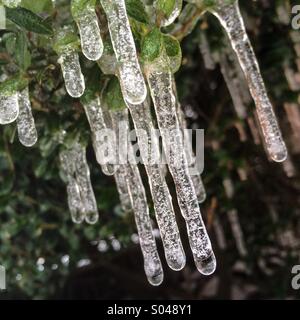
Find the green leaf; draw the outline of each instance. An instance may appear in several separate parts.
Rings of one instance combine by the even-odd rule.
[[[138,0],[126,0],[126,9],[129,16],[134,19],[140,22],[147,24],[149,21],[149,19],[145,9],[145,7],[142,1]]]
[[[19,26],[25,29],[25,30],[40,34],[48,35],[52,35],[53,31],[51,25],[40,17],[31,11],[27,9],[19,7],[17,8],[6,8],[6,14],[7,18]]]
[[[169,35],[164,35],[163,38],[164,45],[165,51],[169,59],[168,58],[170,66],[170,67],[173,73],[177,72],[181,65],[182,57],[182,53],[179,41],[174,37]]]
[[[141,55],[144,60],[150,62],[157,58],[160,54],[162,50],[163,40],[163,36],[159,29],[155,28],[147,34],[143,40],[142,45]]]
[[[156,6],[157,10],[161,12],[165,17],[169,17],[172,13],[174,9],[176,4],[176,0],[157,0],[156,2]]]
[[[124,101],[120,86],[119,81],[117,77],[113,76],[110,80],[107,86],[106,91],[104,97],[104,101],[107,106],[110,110],[118,110],[126,108],[126,105]]]
[[[90,10],[95,8],[96,4],[96,0],[72,0],[71,3],[71,11],[74,18],[75,19],[79,16],[85,11]]]
[[[68,27],[68,28],[61,29],[56,33],[53,47],[55,51],[59,54],[60,54],[67,50],[78,50],[80,47],[80,43],[79,39],[77,35],[72,27]]]
[[[51,0],[35,0],[37,1],[29,0],[22,0],[21,5],[21,7],[25,8],[37,14],[42,12],[50,14],[52,13],[54,8],[53,5],[53,1]]]
[[[22,70],[25,71],[28,69],[31,64],[31,57],[30,53],[28,49],[28,41],[25,33],[23,32],[18,32],[16,38],[15,55],[17,63]]]
[[[19,76],[16,76],[6,80],[0,84],[0,93],[6,96],[9,96],[15,93],[15,92],[23,90],[28,84],[28,80],[22,76],[18,75]]]

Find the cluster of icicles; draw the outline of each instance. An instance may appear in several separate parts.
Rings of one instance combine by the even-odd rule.
[[[191,176],[188,169],[187,155],[183,147],[182,129],[186,127],[185,120],[176,97],[172,72],[155,61],[148,65],[145,75],[150,91],[149,95],[139,62],[126,10],[124,0],[100,0],[107,18],[111,40],[118,65],[116,74],[119,80],[123,96],[128,108],[121,111],[110,111],[102,107],[99,97],[83,105],[90,125],[96,157],[101,150],[101,144],[97,138],[97,132],[104,128],[111,128],[117,131],[119,121],[128,121],[128,110],[136,129],[145,129],[149,135],[154,126],[151,114],[150,96],[153,103],[159,128],[161,130],[163,147],[167,147],[168,142],[172,145],[168,167],[174,181],[180,210],[185,222],[191,249],[197,269],[204,275],[212,274],[216,267],[216,261],[206,229],[202,219],[199,204],[205,200],[205,191],[200,175]],[[237,1],[226,6],[222,0],[218,0],[212,13],[217,16],[227,33],[247,80],[251,94],[256,104],[258,117],[270,157],[275,161],[284,161],[287,156],[287,151],[262,79],[257,61],[245,29]],[[147,278],[152,285],[159,285],[163,280],[163,270],[153,233],[146,195],[138,167],[129,160],[129,164],[116,165],[102,165],[103,172],[108,175],[114,175],[123,210],[134,212]],[[158,164],[145,164],[157,222],[163,244],[166,261],[172,270],[181,270],[185,265],[186,259],[177,224],[171,197],[162,166]],[[77,144],[71,148],[62,152],[60,156],[62,169],[65,174],[67,182],[68,202],[73,221],[80,224],[83,220],[94,224],[98,218],[97,205],[92,187],[84,148]],[[19,110],[18,126],[20,139],[25,145],[32,145],[36,138],[29,106],[28,90],[9,97],[1,97],[1,119],[10,118],[1,123],[7,123],[16,119]],[[87,10],[76,21],[80,35],[82,51],[86,58],[96,61],[102,56],[103,48],[97,16],[93,10]],[[84,93],[85,84],[79,61],[78,52],[70,50],[62,53],[59,60],[62,70],[67,92],[73,97],[79,97]],[[138,135],[141,157],[148,157],[145,138]],[[164,26],[173,22],[179,14],[181,8],[175,8],[169,20],[163,21]],[[172,162],[180,154],[180,168]],[[129,145],[129,157],[134,157],[134,153]],[[171,136],[164,136],[165,131],[172,132]]]

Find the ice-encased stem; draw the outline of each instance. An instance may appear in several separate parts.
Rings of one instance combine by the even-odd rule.
[[[61,167],[63,171],[66,176],[67,182],[67,187],[68,205],[71,215],[72,221],[78,224],[83,222],[85,215],[81,198],[80,193],[79,187],[76,181],[75,174],[76,169],[75,166],[74,159],[70,150],[65,150],[60,152],[60,159]]]
[[[268,151],[272,159],[277,162],[281,162],[285,160],[287,156],[287,150],[284,141],[283,141],[280,129],[270,101],[267,94],[264,82],[262,78],[257,60],[253,49],[247,34],[237,1],[231,4],[224,4],[224,0],[218,0],[217,3],[212,12],[218,19],[228,34],[231,44],[238,57],[239,61],[244,72],[249,86],[250,91],[256,105],[260,124],[262,128]]]
[[[81,45],[82,51],[86,58],[93,61],[99,60],[103,52],[103,43],[101,37],[100,30],[96,13],[94,8],[88,8],[81,13],[75,20],[77,24],[80,35]]]
[[[79,61],[79,57],[78,53],[74,50],[67,49],[65,52],[61,53],[58,62],[61,66],[66,89],[69,95],[75,98],[82,96],[85,90],[85,82],[84,77],[81,71],[81,67]]]
[[[0,124],[3,125],[8,124],[14,122],[17,118],[19,114],[19,112],[18,93],[16,92],[10,95],[7,95],[0,93]]]
[[[170,268],[174,270],[181,270],[185,265],[186,260],[180,237],[170,193],[159,160],[160,153],[158,140],[154,132],[154,128],[148,99],[146,99],[142,105],[134,105],[128,104],[135,128],[138,140],[140,150],[140,154],[146,169],[151,193],[154,205],[155,213],[163,244],[166,260]],[[152,154],[156,158],[152,160]]]
[[[128,188],[126,177],[126,171],[123,166],[119,166],[114,175],[121,205],[122,210],[125,212],[130,212],[132,209],[131,201]]]
[[[159,64],[152,64],[146,69],[147,78],[158,121],[159,128],[161,132],[164,149],[169,151],[169,161],[168,165],[175,184],[179,205],[183,216],[186,222],[189,240],[196,266],[201,273],[207,275],[213,273],[216,267],[216,261],[208,235],[201,215],[197,197],[189,172],[185,153],[183,147],[182,135],[180,131],[176,110],[176,101],[172,86],[172,77],[171,72],[167,71]]]
[[[79,188],[80,194],[82,200],[85,217],[86,222],[90,224],[95,224],[98,220],[99,216],[98,212],[97,205],[90,177],[90,172],[86,157],[86,148],[76,143],[73,150],[74,154],[75,166],[76,169],[75,174],[77,183]]]
[[[144,269],[149,282],[156,286],[161,284],[163,280],[163,271],[156,244],[155,237],[154,238],[152,227],[147,200],[145,191],[137,164],[134,163],[134,157],[132,145],[128,144],[128,152],[129,162],[126,164],[121,164],[120,168],[125,174],[129,193],[139,236],[140,244],[144,259]],[[118,130],[117,126],[120,121],[124,121],[128,117],[127,110],[120,110],[111,112],[114,130]]]
[[[85,111],[92,133],[93,146],[95,153],[97,161],[100,165],[104,174],[109,176],[114,175],[117,169],[117,166],[108,163],[104,164],[101,157],[102,153],[101,151],[102,147],[102,143],[98,138],[102,131],[108,129],[105,118],[105,115],[101,106],[101,102],[99,97],[95,97],[95,98],[83,104]]]
[[[18,136],[19,140],[24,146],[29,147],[33,146],[37,141],[38,137],[34,119],[32,113],[31,104],[29,96],[29,91],[27,86],[26,88],[19,92],[18,91],[19,114],[17,121],[17,126]]]
[[[139,64],[135,45],[130,26],[127,14],[124,0],[100,0],[107,17],[109,30],[114,51],[118,62],[118,70],[122,92],[125,100],[132,104],[140,104],[145,100],[147,91],[144,79]]]

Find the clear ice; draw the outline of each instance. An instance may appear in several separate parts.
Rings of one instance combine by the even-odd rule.
[[[17,125],[18,136],[19,140],[24,146],[29,147],[33,146],[37,141],[38,138],[34,120],[32,113],[31,104],[29,96],[28,86],[24,89],[18,93],[19,115],[16,121]]]
[[[96,137],[100,134],[102,130],[108,129],[108,126],[107,126],[104,112],[101,106],[101,102],[99,97],[95,97],[95,98],[86,103],[83,104],[85,111],[92,133],[93,146],[95,153],[97,161],[100,165],[104,174],[109,176],[114,175],[118,167],[108,163],[106,164],[102,163],[102,157],[101,159],[102,151],[101,153],[102,145],[101,141]]]
[[[76,171],[75,170],[76,180],[79,188],[80,194],[82,200],[85,217],[86,222],[90,224],[95,224],[98,220],[99,216],[95,197],[91,182],[89,166],[88,166],[86,158],[86,148],[76,143],[73,150],[74,154],[74,158]]]
[[[140,104],[145,100],[147,93],[145,82],[139,64],[135,45],[130,26],[127,14],[124,0],[100,0],[107,17],[109,30],[114,51],[118,62],[118,70],[121,88],[125,100],[132,104]]]
[[[168,18],[162,20],[161,22],[161,26],[164,27],[165,27],[173,23],[179,15],[181,11],[182,7],[182,0],[175,0],[175,2],[174,7],[172,12]]]
[[[93,61],[99,60],[103,52],[103,43],[101,38],[100,29],[98,23],[98,19],[94,8],[88,8],[82,12],[83,13],[76,18],[76,22],[80,33],[81,45],[82,51],[86,58]]]
[[[179,205],[183,216],[186,222],[190,246],[193,254],[195,263],[199,271],[203,274],[208,275],[214,273],[216,266],[216,261],[208,235],[204,224],[202,218],[195,189],[190,175],[185,152],[183,147],[182,134],[179,128],[179,124],[176,112],[176,101],[172,84],[172,75],[170,71],[167,71],[159,64],[152,63],[147,70],[147,78],[152,98],[154,104],[164,149],[169,151],[169,161],[168,165],[175,184]]]
[[[280,129],[270,101],[268,97],[255,54],[247,34],[237,1],[235,1],[231,4],[225,4],[223,0],[218,0],[217,3],[212,12],[218,19],[228,34],[231,44],[238,57],[239,61],[244,72],[248,83],[251,94],[256,104],[258,117],[266,143],[266,146],[272,159],[277,162],[283,162],[287,157],[287,150],[284,141],[283,141]]]
[[[76,181],[75,174],[76,170],[75,166],[74,159],[70,150],[65,150],[60,152],[60,158],[61,168],[65,175],[67,180],[67,187],[68,205],[71,215],[72,221],[77,224],[84,222],[85,215],[81,198],[80,193],[79,187]]]
[[[155,238],[153,234],[151,219],[150,218],[148,205],[145,191],[138,167],[134,162],[134,155],[131,143],[128,147],[130,161],[126,164],[120,165],[120,168],[126,173],[126,177],[129,193],[137,227],[139,237],[139,241],[144,259],[144,268],[148,280],[152,285],[157,286],[162,283],[164,275],[156,244]],[[117,130],[116,126],[119,121],[123,121],[127,116],[127,110],[113,112],[112,114],[114,129]]]
[[[61,54],[59,58],[58,62],[61,66],[66,89],[69,95],[75,98],[82,96],[85,90],[85,82],[84,77],[81,71],[81,67],[79,61],[79,57],[78,53],[74,50],[67,50]]]
[[[0,93],[0,124],[3,125],[8,124],[14,122],[17,118],[19,114],[18,93],[12,93],[14,94],[8,96]]]
[[[160,151],[157,137],[153,134],[154,128],[148,99],[146,99],[142,105],[134,105],[128,104],[129,109],[132,117],[138,140],[140,150],[140,154],[146,169],[157,221],[159,228],[164,249],[166,260],[170,268],[174,270],[180,270],[185,266],[186,260],[185,254],[183,249],[177,224],[171,197],[165,178],[165,176],[162,171],[161,164],[152,159],[152,154],[155,158],[159,158]]]

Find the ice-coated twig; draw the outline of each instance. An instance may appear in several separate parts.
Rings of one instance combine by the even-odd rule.
[[[159,143],[154,131],[154,127],[148,99],[146,99],[142,105],[135,105],[127,104],[131,114],[137,135],[141,157],[145,166],[155,210],[156,218],[159,228],[164,249],[166,260],[170,268],[174,270],[181,270],[185,265],[186,260],[184,251],[182,245],[173,207],[172,200],[165,178],[165,176],[162,171],[162,165],[158,162],[154,161],[160,157]]]
[[[104,174],[109,176],[114,175],[118,167],[109,163],[103,163],[102,153],[103,149],[101,137],[100,136],[104,130],[108,129],[106,122],[105,115],[101,103],[100,98],[97,96],[87,102],[83,102],[83,104],[85,111],[92,133],[93,146],[95,153],[97,161],[100,165]]]
[[[95,224],[98,220],[99,216],[95,197],[91,182],[89,166],[88,166],[86,158],[86,151],[85,147],[84,147],[79,144],[75,144],[73,151],[74,153],[75,167],[76,169],[75,174],[77,183],[79,188],[80,194],[82,200],[85,217],[86,222],[90,224]]]
[[[217,3],[213,9],[212,12],[218,19],[228,34],[231,44],[238,57],[239,61],[244,72],[248,83],[251,94],[255,102],[260,123],[268,151],[271,157],[274,161],[281,162],[285,160],[287,156],[287,150],[281,134],[279,126],[270,101],[268,97],[255,54],[247,34],[239,8],[237,0],[229,4],[222,0],[217,0]]]
[[[137,56],[135,45],[130,26],[127,14],[124,0],[100,0],[107,17],[109,30],[113,47],[118,63],[118,68],[120,83],[124,98],[128,102],[132,104],[140,104],[145,100],[147,91],[144,79],[140,67]]]
[[[8,124],[14,122],[17,118],[19,114],[19,112],[18,93],[16,91],[14,94],[8,95],[1,93],[0,94],[0,124],[3,125]]]
[[[93,61],[99,60],[103,52],[103,44],[100,32],[100,28],[98,22],[98,18],[95,11],[95,1],[86,2],[83,8],[81,8],[79,0],[72,0],[72,13],[80,34],[81,46],[82,51],[86,58]]]
[[[32,113],[28,87],[26,88],[19,92],[18,91],[19,114],[17,120],[17,124],[18,136],[19,140],[24,146],[29,147],[33,146],[37,141],[38,138],[34,120]]]
[[[60,152],[60,160],[61,168],[67,180],[67,186],[68,204],[71,215],[72,221],[78,224],[83,222],[85,215],[81,198],[80,193],[79,187],[76,181],[75,174],[76,169],[75,166],[74,159],[70,150],[65,150]]]
[[[114,174],[114,175],[121,205],[121,207],[124,212],[128,212],[132,211],[131,199],[130,198],[127,182],[126,177],[126,171],[123,164],[122,166],[121,166],[120,165]]]
[[[153,232],[145,190],[142,181],[138,167],[134,162],[134,156],[132,147],[129,143],[128,148],[129,163],[125,164],[121,164],[120,168],[124,171],[126,178],[129,193],[139,236],[139,241],[144,259],[144,267],[146,275],[150,284],[157,286],[161,284],[163,280],[163,271],[160,259],[157,250],[155,238]],[[113,123],[114,130],[118,130],[117,126],[119,121],[122,121],[127,118],[127,109],[123,110],[111,112]]]
[[[175,184],[179,205],[187,226],[189,241],[197,268],[203,274],[207,275],[213,273],[216,267],[216,261],[208,235],[201,215],[197,197],[189,172],[187,161],[183,146],[182,135],[180,131],[176,110],[176,101],[173,89],[171,72],[165,68],[164,62],[156,61],[147,67],[146,74],[157,117],[158,123],[161,133],[164,149],[169,151],[169,161],[168,165]]]

